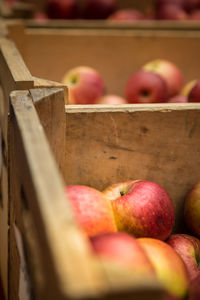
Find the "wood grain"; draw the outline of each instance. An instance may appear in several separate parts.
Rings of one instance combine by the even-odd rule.
[[[174,202],[176,213],[176,231],[183,229],[183,205],[186,194],[193,184],[199,180],[200,176],[199,166],[200,160],[200,121],[200,104],[195,104],[171,105],[165,104],[153,105],[125,105],[118,107],[87,106],[87,107],[66,106],[66,167],[66,184],[82,184],[92,186],[102,190],[108,185],[122,181],[134,179],[142,179],[155,181],[163,186],[168,192]]]

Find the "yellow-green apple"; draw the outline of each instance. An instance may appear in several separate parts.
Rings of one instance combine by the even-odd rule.
[[[144,19],[144,17],[142,13],[138,10],[129,8],[125,9],[120,9],[114,12],[113,14],[109,15],[108,20],[117,21],[131,21]]]
[[[143,66],[143,70],[154,72],[162,77],[166,83],[167,85],[169,98],[177,94],[181,91],[183,84],[183,76],[180,70],[175,64],[170,61],[163,59],[156,59],[149,62]]]
[[[72,206],[74,213],[76,219],[81,228],[85,231],[88,236],[93,236],[98,234],[112,232],[116,232],[116,226],[112,209],[110,202],[106,198],[101,192],[93,188],[87,186],[81,185],[70,185],[65,188],[66,196],[69,200]]]
[[[72,19],[77,17],[78,11],[77,0],[49,0],[47,3],[47,7],[46,9],[48,17],[52,19]]]
[[[186,97],[182,95],[177,95],[171,98],[166,102],[171,103],[184,103],[188,102],[188,101],[187,97]]]
[[[90,239],[92,247],[95,253],[100,257],[120,265],[133,269],[136,276],[143,276],[143,280],[145,280],[145,276],[155,276],[155,271],[153,266],[144,250],[136,238],[126,233],[106,233],[108,234],[103,234],[95,236]]]
[[[188,193],[185,200],[184,207],[184,219],[186,223],[192,234],[193,234],[198,237],[200,237],[200,182],[197,182],[191,189]]]
[[[198,274],[200,277],[200,240],[197,238],[193,236],[186,234],[172,234],[166,242],[178,253],[184,262],[187,268],[190,278],[190,280],[193,280]]]
[[[200,102],[200,80],[197,80],[197,81],[193,87],[190,91],[188,95],[188,102]]]
[[[104,84],[103,80],[98,71],[93,68],[85,66],[79,66],[81,67],[76,67],[69,70],[64,76],[62,80],[62,83],[66,84],[68,86],[69,90],[69,103],[72,104],[94,104],[97,100],[103,96],[104,90]]]
[[[152,72],[147,71],[143,70],[139,70],[130,77],[126,85],[125,90],[125,97],[128,101],[130,103],[153,103],[166,102],[168,97],[167,88],[165,81],[158,75]]]
[[[119,104],[127,104],[127,103],[126,99],[123,98],[117,95],[111,94],[107,94],[109,95],[106,95],[100,98],[96,103],[97,104],[108,104],[112,105]]]
[[[198,80],[196,79],[189,81],[187,84],[186,83],[182,89],[180,94],[188,98],[188,96],[192,88],[194,87]]]
[[[134,181],[129,181],[122,183],[118,183],[110,186],[106,189],[103,192],[107,199],[110,200],[112,205],[118,230],[130,233],[137,237],[152,237],[164,240],[170,235],[174,224],[175,216],[173,203],[165,189],[158,184],[154,182],[142,180],[136,180]]]
[[[199,300],[200,298],[200,275],[199,275],[193,279],[190,283],[189,290],[188,300]]]
[[[168,292],[176,297],[180,297],[181,298],[185,297],[188,291],[189,281],[189,276],[185,265],[183,261],[180,256],[176,253],[174,249],[165,242],[161,241],[157,239],[149,238],[139,238],[138,240],[141,245],[145,250],[155,269],[158,278]]]
[[[116,7],[116,0],[86,0],[84,6],[83,17],[87,19],[106,19],[109,15],[115,11]]]

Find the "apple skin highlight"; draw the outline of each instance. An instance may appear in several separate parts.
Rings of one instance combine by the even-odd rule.
[[[101,192],[93,188],[86,186],[76,185],[72,185],[65,188],[66,195],[71,203],[77,222],[80,226],[85,232],[89,236],[93,236],[99,234],[110,232],[116,232],[117,230],[111,205],[110,203]]]

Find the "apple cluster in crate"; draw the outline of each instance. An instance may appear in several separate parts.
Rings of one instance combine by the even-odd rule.
[[[143,180],[130,180],[130,181],[114,184],[101,191],[91,187],[82,185],[70,185],[65,187],[66,197],[70,201],[77,223],[83,232],[88,238],[91,249],[97,257],[116,265],[120,268],[125,268],[132,271],[133,280],[141,280],[156,279],[161,283],[169,299],[184,299],[195,300],[200,299],[200,198],[200,182],[196,183],[188,193],[185,198],[183,215],[188,228],[188,233],[172,233],[175,221],[175,212],[174,205],[169,195],[165,189],[155,182]]]
[[[37,7],[34,16],[35,20],[62,19],[94,19],[102,19],[107,20],[110,22],[132,22],[148,20],[196,20],[200,20],[200,0],[156,0],[151,9],[147,4],[146,10],[144,7],[144,11],[139,10],[134,6],[122,8],[120,10],[117,0],[86,0],[82,1],[76,0],[47,0],[43,11],[40,11]],[[7,0],[8,5],[12,6],[21,0]]]
[[[117,104],[140,103],[177,103],[196,102],[200,102],[200,80],[195,79],[185,84],[182,72],[175,64],[170,61],[163,59],[156,59],[145,64],[137,71],[132,74],[128,80],[124,89],[124,96],[113,94],[105,94],[106,86],[102,77],[96,69],[86,66],[79,66],[67,71],[63,76],[62,83],[68,86],[69,90],[69,104],[108,104],[113,105]]]

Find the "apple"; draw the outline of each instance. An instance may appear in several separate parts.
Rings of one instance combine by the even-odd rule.
[[[197,182],[191,189],[186,196],[186,198],[184,204],[184,219],[186,223],[192,234],[193,234],[197,237],[200,237],[200,182]]]
[[[171,97],[178,94],[181,90],[183,85],[183,76],[180,70],[175,64],[170,61],[163,59],[155,59],[145,64],[143,67],[144,70],[154,72],[159,75],[163,78],[167,85],[169,97]]]
[[[111,232],[116,232],[116,226],[112,209],[110,202],[106,198],[103,193],[93,188],[87,186],[81,185],[70,185],[65,188],[66,196],[71,204],[74,212],[75,218],[80,226],[88,236],[93,236],[99,234]]]
[[[185,4],[185,0],[157,0],[156,3],[156,8],[160,8],[161,6],[166,5],[172,4],[178,6],[182,8],[184,8]]]
[[[184,6],[186,11],[191,12],[196,9],[199,8],[200,8],[200,0],[185,0],[185,2]]]
[[[34,19],[35,20],[40,21],[44,21],[48,20],[48,15],[44,12],[40,11],[36,11],[33,17]]]
[[[193,236],[186,234],[175,234],[171,235],[167,241],[167,242],[180,256],[184,262],[187,268],[190,278],[190,280],[192,280],[198,275],[200,275],[200,240],[197,238]]]
[[[125,90],[125,97],[128,101],[130,103],[153,103],[166,102],[168,97],[167,88],[165,81],[158,75],[152,72],[144,70],[139,70],[130,77],[126,85]]]
[[[115,11],[116,7],[116,0],[86,0],[84,6],[84,10],[83,14],[84,18],[89,19],[105,19],[111,14]]]
[[[104,85],[103,80],[99,73],[94,69],[90,67],[84,66],[78,66],[80,67],[73,68],[67,72],[64,76],[62,80],[62,83],[68,86],[69,90],[69,103],[72,104],[94,104],[97,100],[103,96],[104,90]]]
[[[189,291],[189,293],[188,300],[199,300],[200,298],[200,275],[196,275],[198,276],[190,282]]]
[[[127,104],[127,103],[126,99],[123,98],[117,95],[111,94],[107,94],[109,95],[106,95],[99,99],[96,103],[97,104],[103,104],[114,105],[123,104]]]
[[[173,203],[168,194],[160,185],[154,182],[142,180],[136,180],[132,181],[128,181],[123,183],[118,183],[110,186],[106,189],[103,192],[107,199],[111,201],[112,206],[118,230],[132,234],[137,237],[152,237],[163,240],[167,239],[171,232],[174,225],[175,216]]]
[[[188,19],[188,15],[187,14],[184,10],[184,9],[176,5],[172,4],[165,4],[167,5],[163,5],[157,9],[156,14],[157,19],[166,20],[184,20]]]
[[[47,7],[46,9],[48,17],[52,19],[73,19],[77,17],[78,13],[78,11],[77,0],[49,0],[47,3]]]
[[[108,260],[117,264],[123,266],[133,269],[136,276],[143,276],[151,276],[156,277],[154,268],[147,255],[145,251],[137,240],[137,239],[130,235],[126,233],[106,233],[108,234],[103,234],[95,236],[90,239],[93,251],[100,257],[104,259]]]
[[[182,95],[188,98],[188,96],[192,88],[194,87],[198,80],[196,79],[189,81],[183,88],[181,91],[181,95]]]
[[[194,20],[195,21],[200,20],[200,9],[195,9],[197,10],[194,10],[190,13],[189,18],[190,16],[190,20]]]
[[[166,102],[171,103],[184,103],[188,102],[188,101],[187,97],[186,97],[182,95],[177,95],[171,98]]]
[[[139,238],[138,240],[141,245],[145,250],[147,254],[155,269],[157,277],[169,293],[170,294],[176,297],[180,297],[181,298],[185,297],[188,291],[189,283],[189,276],[185,265],[183,261],[180,256],[176,253],[174,249],[166,243],[157,239],[149,238]]]
[[[108,17],[108,20],[117,21],[128,21],[139,20],[144,19],[144,18],[143,14],[139,11],[135,9],[132,9],[129,8],[125,9],[121,9],[116,11]]]
[[[188,102],[200,102],[200,80],[197,80],[197,81],[193,87],[190,91],[188,95]]]

